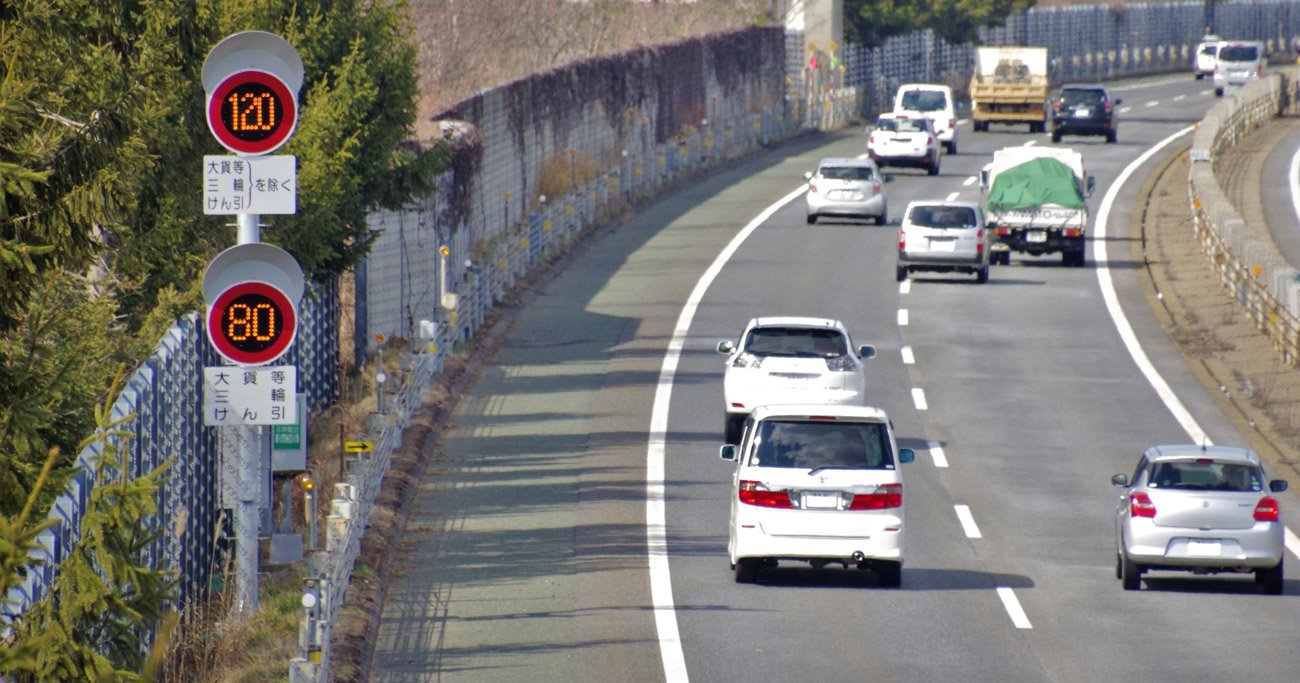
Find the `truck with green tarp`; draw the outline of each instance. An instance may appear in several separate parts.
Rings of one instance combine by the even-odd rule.
[[[982,171],[981,178],[987,226],[994,236],[991,262],[1009,265],[1011,251],[1037,256],[1060,252],[1063,265],[1078,267],[1085,265],[1085,240],[1089,222],[1087,200],[1094,188],[1095,179],[1085,173],[1081,154],[1070,149],[1032,146],[1016,146],[996,151],[991,162]]]

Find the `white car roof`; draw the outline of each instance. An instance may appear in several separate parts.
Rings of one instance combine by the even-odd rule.
[[[1243,448],[1220,446],[1201,446],[1193,444],[1154,445],[1147,452],[1148,461],[1157,461],[1171,459],[1193,457],[1204,457],[1219,460],[1229,460],[1245,462],[1259,465],[1259,456],[1251,450]]]
[[[865,406],[814,404],[773,404],[758,406],[752,413],[753,419],[757,420],[777,418],[798,418],[807,419],[812,417],[841,418],[849,420],[890,423],[887,414],[880,408]]]
[[[980,209],[981,204],[974,201],[930,199],[928,200],[923,199],[919,200],[911,200],[904,211],[908,211],[915,206],[931,206],[960,207]]]
[[[876,164],[868,158],[844,157],[827,157],[820,160],[818,164],[819,167],[844,167],[842,166],[855,167],[873,166]]]
[[[929,90],[942,91],[950,94],[952,91],[951,87],[947,85],[926,83],[911,83],[900,85],[898,89],[900,91],[917,89],[924,90]]]
[[[779,326],[794,327],[823,327],[845,331],[845,326],[840,321],[833,319],[797,316],[770,316],[751,319],[748,328],[759,327]]]

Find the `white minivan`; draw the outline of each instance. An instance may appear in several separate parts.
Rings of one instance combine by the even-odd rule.
[[[899,87],[894,102],[894,113],[920,112],[932,120],[936,136],[949,154],[957,154],[957,132],[956,127],[958,120],[952,90],[949,86],[937,84],[906,84]]]
[[[1221,40],[1217,35],[1205,35],[1196,47],[1193,58],[1193,72],[1197,80],[1201,80],[1207,76],[1213,76],[1217,59],[1217,53]]]
[[[1227,87],[1239,87],[1262,77],[1267,61],[1266,49],[1262,41],[1224,41],[1219,44],[1213,78],[1215,95],[1222,97]]]

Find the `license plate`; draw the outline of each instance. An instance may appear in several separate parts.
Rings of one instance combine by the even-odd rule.
[[[949,240],[932,240],[930,243],[930,250],[936,252],[955,252],[955,240],[947,239]]]
[[[1187,554],[1190,556],[1217,556],[1221,554],[1221,541],[1215,540],[1189,539],[1187,545]]]
[[[805,492],[803,497],[804,507],[810,509],[835,509],[839,507],[840,501],[840,494],[832,492]]]
[[[1032,243],[1045,243],[1047,240],[1047,232],[1040,230],[1034,230],[1026,232],[1025,241]]]
[[[831,192],[832,198],[836,199],[845,200],[854,198],[855,192],[851,190],[835,190]]]
[[[1091,116],[1091,109],[1086,107],[1082,107],[1075,109],[1074,113],[1076,117],[1081,118],[1085,118]]]

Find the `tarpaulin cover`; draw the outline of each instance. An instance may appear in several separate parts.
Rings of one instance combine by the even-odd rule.
[[[999,173],[995,176],[986,201],[986,206],[989,210],[1004,211],[1035,208],[1049,204],[1068,208],[1083,209],[1086,205],[1085,199],[1080,190],[1077,179],[1069,167],[1056,159],[1043,157],[1029,160]]]

